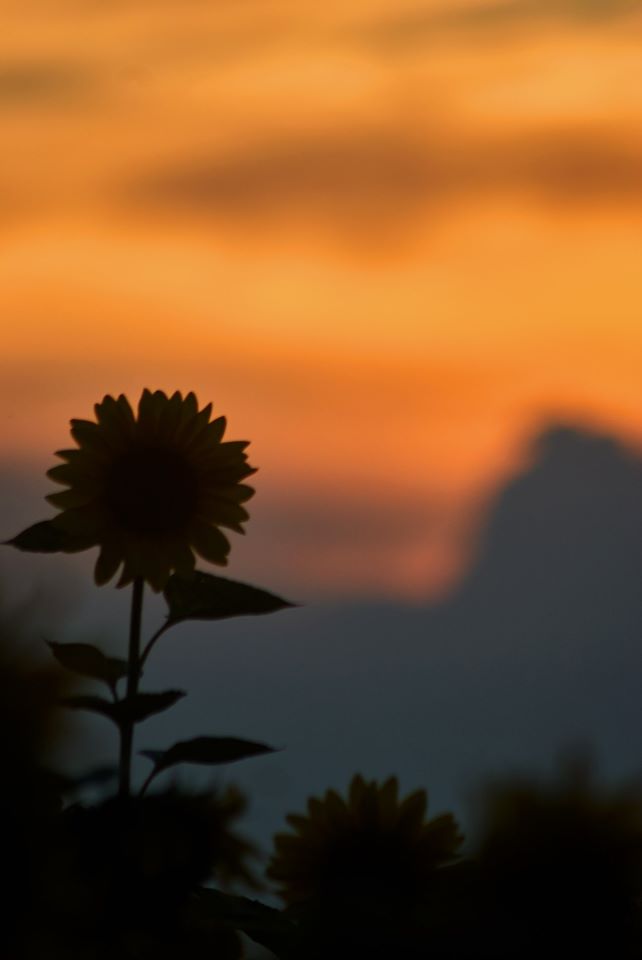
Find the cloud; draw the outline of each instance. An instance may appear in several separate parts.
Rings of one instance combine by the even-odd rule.
[[[291,212],[341,215],[348,219],[406,211],[412,208],[418,195],[425,195],[430,189],[430,176],[425,153],[412,141],[394,136],[375,134],[318,137],[259,143],[249,149],[186,163],[173,170],[151,172],[134,186],[133,195],[152,205],[173,207],[250,219]]]
[[[433,6],[421,6],[396,16],[382,19],[361,29],[360,39],[385,47],[413,45],[445,31],[484,31],[520,25],[535,21],[571,22],[577,24],[597,24],[630,16],[641,10],[640,0],[499,0],[489,3],[438,9]]]
[[[62,61],[36,61],[0,64],[0,102],[21,104],[55,102],[71,99],[84,92],[93,83],[91,73],[87,70],[75,64]]]
[[[510,191],[557,203],[628,202],[642,198],[642,151],[625,135],[599,129],[563,134],[547,133],[480,140],[467,139],[422,141],[392,129],[371,133],[347,133],[259,143],[235,152],[186,161],[170,169],[148,172],[123,189],[125,201],[161,211],[178,212],[249,222],[299,218],[326,221],[350,230],[370,230],[374,226],[407,222],[428,206],[434,207],[464,198]]]

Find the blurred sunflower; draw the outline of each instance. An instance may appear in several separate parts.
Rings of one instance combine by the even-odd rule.
[[[494,957],[541,957],[547,955],[553,942],[562,956],[585,956],[640,957],[642,925],[642,784],[637,780],[618,786],[599,784],[590,757],[579,755],[570,757],[561,767],[557,779],[549,782],[517,777],[491,782],[479,797],[482,802],[477,854],[480,873],[480,895],[484,924],[477,933],[478,947],[484,937],[493,944]]]
[[[314,902],[323,911],[339,916],[344,912],[352,918],[362,913],[391,917],[418,909],[432,887],[436,869],[454,860],[462,838],[453,817],[448,814],[426,821],[427,797],[425,791],[419,790],[399,801],[397,778],[391,777],[380,785],[375,781],[367,782],[360,776],[354,776],[346,800],[330,789],[322,799],[311,798],[308,803],[308,816],[290,815],[287,819],[294,832],[275,836],[275,854],[268,868],[268,875],[280,885],[280,895],[290,905],[301,901]]]
[[[46,498],[61,511],[52,522],[84,549],[100,546],[94,578],[99,585],[111,580],[122,565],[118,587],[141,577],[157,591],[163,589],[172,571],[188,576],[195,566],[194,552],[213,564],[226,565],[230,544],[219,528],[223,526],[243,534],[242,524],[249,516],[241,504],[252,496],[253,489],[239,482],[256,471],[247,464],[244,441],[222,442],[226,421],[223,416],[211,421],[211,403],[199,411],[195,393],[166,395],[163,391],[143,390],[136,417],[124,394],[115,399],[108,395],[95,407],[96,421],[72,419],[70,431],[78,447],[56,453],[64,462],[48,471],[49,478],[69,488]]]

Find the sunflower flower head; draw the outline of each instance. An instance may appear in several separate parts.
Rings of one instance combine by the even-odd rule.
[[[293,831],[275,836],[275,853],[267,873],[280,886],[280,894],[286,903],[313,902],[328,916],[397,914],[401,910],[418,908],[430,890],[436,870],[454,859],[462,839],[452,816],[448,814],[426,821],[427,797],[425,791],[419,790],[399,800],[397,779],[392,777],[381,784],[354,776],[346,799],[330,789],[322,799],[309,799],[307,815],[290,815],[287,819]]]
[[[256,471],[247,464],[246,441],[223,442],[226,418],[211,419],[211,403],[200,409],[195,393],[166,395],[163,391],[145,391],[141,395],[136,416],[125,395],[107,396],[95,406],[96,420],[71,420],[71,435],[78,446],[56,453],[63,462],[47,472],[50,478],[68,489],[48,495],[47,500],[61,511],[52,523],[69,537],[70,549],[79,550],[97,546],[101,549],[95,567],[96,584],[108,583],[120,569],[119,587],[141,577],[156,591],[162,590],[173,571],[186,577],[194,570],[195,553],[211,563],[226,566],[230,544],[220,527],[244,533],[243,524],[249,517],[242,504],[253,495],[253,489],[240,482]]]

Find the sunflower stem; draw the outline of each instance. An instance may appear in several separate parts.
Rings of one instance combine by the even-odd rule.
[[[156,775],[156,770],[154,767],[145,780],[141,788],[139,793],[139,797],[143,797],[145,794],[147,789]]]
[[[133,584],[130,620],[126,700],[132,700],[137,696],[140,673],[140,647],[144,581],[143,577],[137,577]],[[133,744],[134,722],[130,719],[125,719],[120,728],[119,796],[129,798],[131,790],[131,771]]]
[[[170,627],[174,625],[173,622],[169,620],[159,628],[152,636],[144,648],[140,661],[141,670],[144,665],[151,651],[158,640]]]

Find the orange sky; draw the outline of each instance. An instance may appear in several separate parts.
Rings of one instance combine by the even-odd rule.
[[[86,415],[104,392],[138,392],[143,385],[195,390],[229,416],[231,433],[253,439],[262,534],[235,549],[241,569],[258,576],[268,568],[285,582],[295,569],[302,590],[379,590],[418,596],[439,589],[459,572],[483,504],[499,482],[522,462],[532,430],[556,417],[609,429],[638,444],[642,439],[642,271],[639,264],[642,217],[642,19],[640,3],[557,0],[460,3],[331,0],[318,9],[281,0],[237,4],[133,0],[113,4],[4,0],[0,50],[0,214],[1,404],[4,458],[39,470],[65,441],[67,418]],[[289,504],[296,523],[278,530]],[[324,537],[310,518],[324,517]]]

